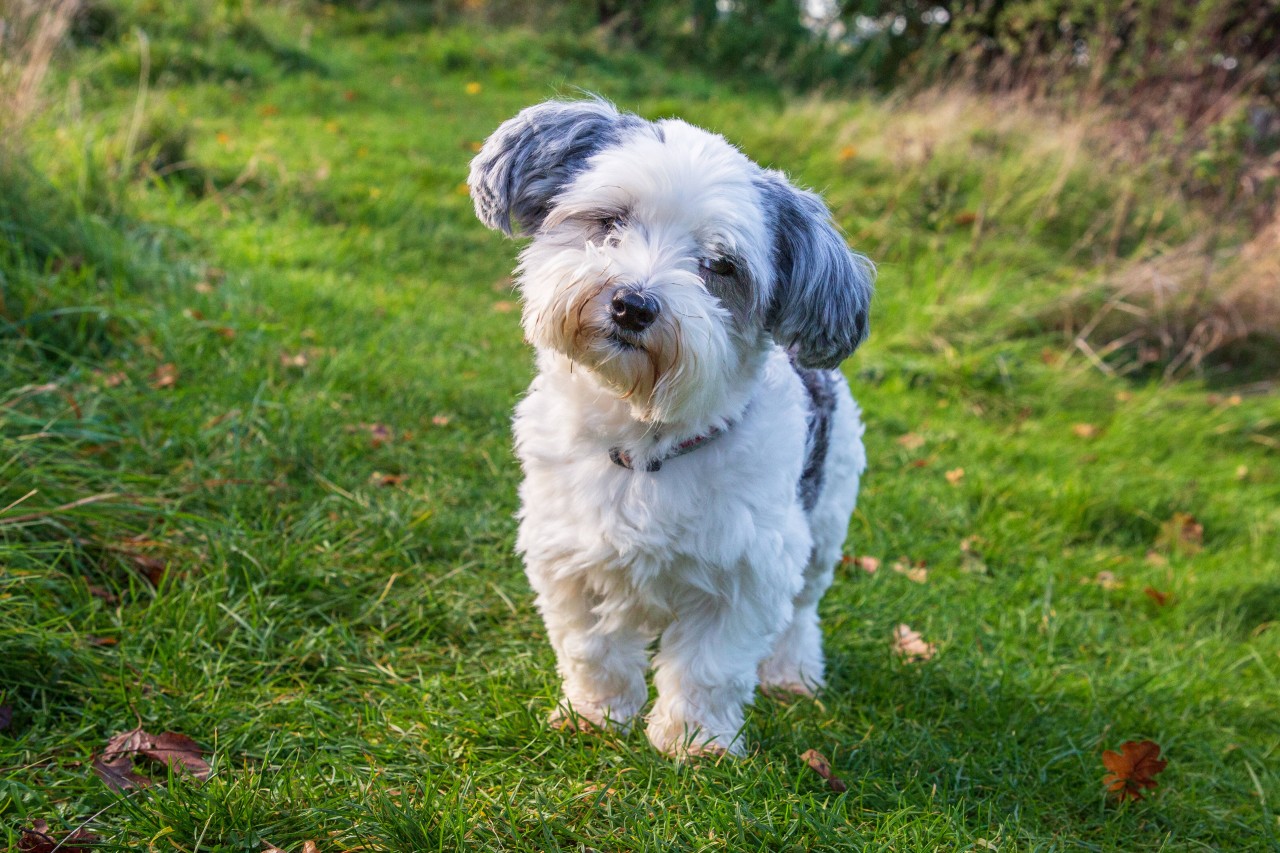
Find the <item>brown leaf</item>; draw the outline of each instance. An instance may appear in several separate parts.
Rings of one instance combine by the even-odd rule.
[[[311,840],[308,840],[303,842],[302,853],[318,853],[318,848],[315,842]]]
[[[184,773],[200,780],[208,779],[210,768],[202,757],[202,749],[190,738],[177,732],[165,732],[159,735],[153,735],[139,728],[113,735],[101,754],[94,757],[93,768],[108,786],[120,791],[151,785],[154,780],[135,771],[134,756],[140,756],[178,773]]]
[[[908,450],[913,450],[922,447],[925,443],[925,439],[921,436],[913,432],[909,432],[897,438],[896,443]]]
[[[965,471],[962,467],[946,471],[944,475],[948,482],[953,485],[957,485],[962,480],[965,475]]]
[[[915,631],[905,624],[900,624],[894,628],[893,651],[907,663],[930,660],[936,654],[936,648],[935,644],[925,642],[921,634]]]
[[[1073,433],[1080,438],[1091,438],[1097,436],[1098,430],[1095,425],[1088,423],[1077,423],[1072,428]]]
[[[955,216],[954,221],[956,225],[961,227],[971,225],[978,220],[978,213],[971,211],[962,211]]]
[[[95,756],[92,761],[93,771],[112,789],[121,792],[149,786],[152,780],[135,772],[132,758],[128,755],[121,755],[109,760],[103,756]]]
[[[210,767],[202,757],[203,752],[193,739],[178,732],[165,732],[158,736],[148,735],[144,732],[146,739],[138,750],[140,754],[156,762],[164,764],[176,772],[182,771],[199,780],[206,780],[210,773]]]
[[[113,637],[107,637],[91,636],[87,639],[91,645],[98,647],[105,647],[116,646],[118,643],[118,639]]]
[[[892,564],[893,571],[903,575],[913,582],[924,584],[927,580],[927,573],[926,564],[922,561],[916,561],[913,564],[907,557],[901,557]]]
[[[1167,761],[1159,759],[1161,747],[1148,739],[1140,742],[1128,741],[1121,745],[1121,752],[1103,751],[1102,762],[1110,773],[1103,777],[1103,781],[1109,792],[1121,801],[1143,799],[1141,789],[1158,787],[1154,777],[1165,769]]]
[[[447,426],[450,422],[450,417],[446,415],[438,415],[433,416],[431,420],[433,425],[442,427]]]
[[[826,781],[829,788],[833,791],[840,793],[847,791],[847,785],[839,778],[833,774],[830,764],[827,758],[815,750],[809,749],[800,756],[806,762],[810,768]]]
[[[95,585],[88,585],[88,591],[92,596],[100,599],[109,604],[116,604],[119,600],[117,596],[113,593],[101,586]]]
[[[497,313],[510,313],[516,309],[516,304],[509,300],[500,300],[492,304],[492,310]]]
[[[1084,584],[1094,584],[1106,590],[1113,590],[1121,587],[1122,583],[1112,571],[1099,571],[1093,579],[1086,578],[1082,578],[1080,582]]]
[[[1193,555],[1202,549],[1204,528],[1191,514],[1177,512],[1162,526],[1156,541],[1156,546],[1165,550],[1182,552]]]
[[[881,561],[877,558],[873,556],[864,556],[853,557],[853,564],[868,574],[873,574],[877,572]]]
[[[175,364],[169,363],[163,363],[156,368],[151,375],[151,387],[158,390],[170,388],[176,385],[179,376],[179,372]]]
[[[100,839],[82,827],[78,828],[59,841],[52,834],[46,821],[38,819],[33,821],[32,828],[20,828],[21,836],[18,840],[16,850],[22,853],[78,853],[90,853],[92,847],[87,845],[95,845]]]
[[[1162,607],[1166,605],[1171,597],[1170,593],[1162,592],[1148,585],[1144,590],[1144,594],[1153,600],[1158,606]]]
[[[388,487],[399,486],[406,480],[408,475],[402,474],[393,474],[374,471],[370,478],[370,482],[377,486]]]
[[[288,368],[305,368],[309,362],[306,353],[302,352],[291,354],[283,351],[279,356],[281,365]]]

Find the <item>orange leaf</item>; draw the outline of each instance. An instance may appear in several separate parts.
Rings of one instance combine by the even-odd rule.
[[[1153,587],[1149,586],[1144,589],[1144,593],[1158,605],[1162,607],[1166,605],[1170,597],[1169,593],[1159,591]]]
[[[1102,761],[1109,773],[1102,779],[1108,790],[1121,801],[1144,799],[1141,790],[1158,787],[1154,777],[1165,769],[1167,761],[1159,759],[1161,747],[1148,739],[1140,742],[1128,741],[1123,744],[1120,753],[1108,750],[1103,752]]]
[[[953,485],[957,485],[963,478],[965,474],[964,468],[956,468],[945,472],[945,477],[947,481]]]
[[[909,450],[917,449],[925,444],[925,439],[918,434],[909,432],[896,439],[896,443]]]
[[[178,380],[179,372],[176,366],[171,363],[163,363],[157,367],[151,376],[151,386],[156,389],[164,389],[173,387]]]
[[[847,791],[847,785],[833,773],[828,759],[816,750],[810,749],[803,753],[801,757],[811,769],[826,781],[829,788],[833,791],[840,793]]]

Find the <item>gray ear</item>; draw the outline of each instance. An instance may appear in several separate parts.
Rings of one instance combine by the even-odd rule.
[[[478,218],[487,226],[509,236],[536,231],[545,217],[553,197],[567,181],[583,168],[588,157],[618,140],[625,130],[644,123],[634,115],[622,115],[608,102],[598,99],[567,102],[550,101],[527,108],[500,126],[488,139],[471,163],[468,182]]]
[[[870,260],[850,250],[831,219],[829,210],[817,195],[793,187],[779,171],[764,171],[757,181],[766,208],[773,214],[775,235],[774,258],[777,279],[766,318],[766,326],[780,345],[794,350],[802,367],[834,368],[858,347],[869,331],[868,315],[876,269]]]

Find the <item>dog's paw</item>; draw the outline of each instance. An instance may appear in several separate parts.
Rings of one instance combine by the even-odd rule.
[[[610,709],[593,706],[571,705],[562,703],[549,715],[548,724],[554,729],[565,732],[591,734],[614,732],[625,735],[630,729],[630,721],[617,719],[610,714]]]
[[[788,702],[799,698],[808,699],[815,698],[817,691],[817,686],[798,681],[784,681],[775,683],[761,683],[760,688],[761,693],[771,699],[781,702]]]
[[[746,752],[742,738],[738,733],[715,735],[696,726],[651,718],[646,728],[647,737],[656,749],[672,758],[679,760],[704,758],[717,759],[725,757],[740,757]]]

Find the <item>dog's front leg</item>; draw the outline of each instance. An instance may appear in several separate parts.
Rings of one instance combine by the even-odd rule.
[[[656,748],[670,755],[717,753],[742,754],[745,750],[741,733],[744,707],[751,701],[757,684],[757,670],[790,614],[790,601],[760,595],[756,601],[732,600],[703,593],[690,593],[676,611],[681,615],[662,633],[660,650],[654,660],[658,698],[647,720],[647,736]]]
[[[616,618],[602,620],[591,610],[598,601],[579,579],[553,578],[553,573],[530,566],[529,574],[537,593],[536,604],[543,617],[562,680],[562,696],[551,718],[552,725],[613,727],[625,730],[648,698],[644,677],[647,662],[646,647],[650,638],[637,627]]]

